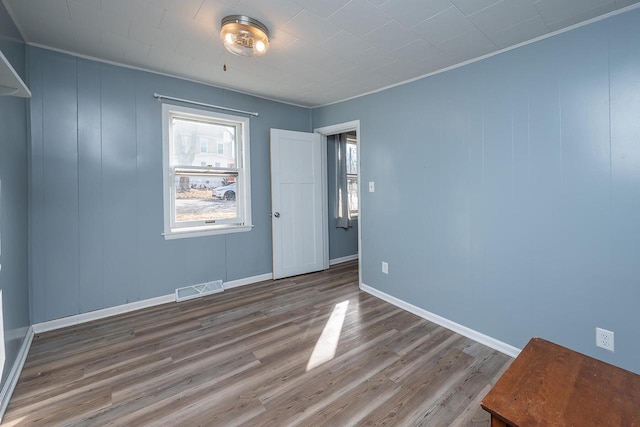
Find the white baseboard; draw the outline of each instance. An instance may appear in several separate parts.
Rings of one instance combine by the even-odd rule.
[[[175,302],[175,293],[157,297],[97,310],[85,313],[65,317],[35,324],[32,326],[33,332],[37,334],[84,323],[141,309],[155,306],[171,302]],[[251,284],[266,280],[272,279],[272,272],[260,275],[236,280],[224,283],[224,288],[227,289]]]
[[[225,289],[229,289],[268,280],[272,280],[274,274],[270,273],[266,273],[264,274],[250,277],[226,282],[223,285]]]
[[[418,307],[362,283],[360,287],[361,290],[381,299],[404,310],[437,324],[484,345],[514,358],[519,354],[521,350],[515,347],[460,324]]]
[[[171,302],[175,302],[175,293],[171,294],[143,300],[89,312],[65,317],[39,323],[33,325],[33,329],[36,334],[76,325],[83,323],[129,312],[162,304]]]
[[[329,264],[330,266],[358,259],[358,254],[352,254],[354,255],[350,255],[342,257],[329,260]]]
[[[32,327],[29,327],[26,333],[21,346],[11,370],[6,379],[6,381],[0,393],[0,423],[3,417],[19,378],[25,363],[34,335],[34,331]]]

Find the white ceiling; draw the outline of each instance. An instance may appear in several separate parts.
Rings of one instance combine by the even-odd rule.
[[[640,0],[240,0],[3,0],[26,42],[195,80],[304,106],[318,106],[349,98],[414,78],[509,47],[636,3]],[[244,14],[258,19],[267,25],[271,34],[270,49],[266,56],[258,58],[240,58],[225,52],[219,39],[220,20],[228,14]]]

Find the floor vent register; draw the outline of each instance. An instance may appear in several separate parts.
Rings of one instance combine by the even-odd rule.
[[[176,302],[184,301],[200,297],[217,293],[224,291],[222,280],[218,280],[211,282],[179,288],[175,289]]]

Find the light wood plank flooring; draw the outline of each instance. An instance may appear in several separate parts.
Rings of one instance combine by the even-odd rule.
[[[221,425],[280,426],[407,425],[447,426],[456,425],[489,425],[489,417],[480,407],[481,400],[512,359],[358,290],[356,262],[336,266],[327,271],[228,290],[223,293],[181,303],[172,303],[35,336],[23,371],[3,421],[3,425]]]

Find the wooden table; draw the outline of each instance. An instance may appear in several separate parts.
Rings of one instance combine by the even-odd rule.
[[[640,426],[640,376],[633,373],[565,348],[539,338],[533,338],[527,345],[483,400],[480,406],[491,414],[491,427],[514,426],[576,426],[580,427],[595,426]]]

